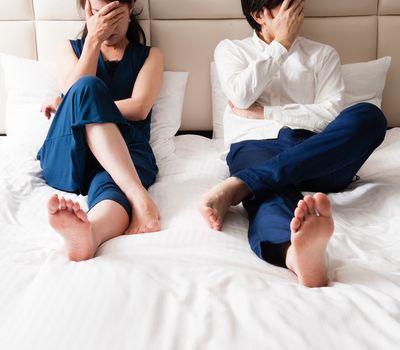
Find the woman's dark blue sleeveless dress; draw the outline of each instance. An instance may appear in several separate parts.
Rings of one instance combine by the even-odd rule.
[[[101,166],[90,151],[85,138],[85,125],[96,123],[116,123],[128,147],[132,159],[142,183],[146,189],[154,183],[158,170],[153,152],[149,143],[150,133],[151,111],[144,121],[135,122],[129,121],[121,114],[114,101],[130,98],[137,76],[149,54],[150,47],[135,43],[129,43],[122,58],[112,75],[107,69],[106,64],[100,53],[98,63],[96,77],[88,76],[82,78],[75,83],[64,96],[52,123],[45,141],[37,156],[40,161],[45,180],[51,186],[60,190],[84,195],[88,195],[88,204],[90,209],[102,200],[113,200],[122,205],[131,217],[131,208],[128,200],[106,171]],[[71,44],[75,54],[79,58],[83,50],[84,41],[75,39]]]

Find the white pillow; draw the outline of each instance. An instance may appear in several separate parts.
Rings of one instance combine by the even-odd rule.
[[[51,62],[40,62],[16,57],[10,55],[0,54],[0,65],[3,69],[6,94],[6,133],[10,140],[24,145],[36,153],[41,146],[46,136],[51,123],[39,110],[46,97],[58,95],[60,92],[57,87],[55,71],[55,64]],[[163,159],[175,151],[174,137],[180,126],[184,97],[188,76],[188,72],[164,72],[164,80],[160,94],[153,108],[151,127],[151,144],[157,160]]]
[[[188,78],[188,72],[167,72],[164,72],[163,83],[160,93],[153,107],[151,127],[150,143],[154,152],[157,162],[167,157],[171,154],[175,152],[175,147],[174,138],[180,127],[181,123],[181,117],[183,108],[186,86]]]
[[[384,57],[379,59],[367,62],[342,65],[342,74],[345,85],[344,109],[348,107],[361,102],[368,102],[374,104],[380,108],[382,103],[382,96],[386,81],[386,75],[391,63],[391,57]]]
[[[386,80],[386,75],[391,63],[391,57],[384,57],[379,59],[367,62],[342,65],[342,73],[345,85],[344,108],[362,102],[368,102],[377,105],[380,109],[382,101],[382,96]],[[223,117],[228,101],[227,97],[223,93],[216,69],[216,65],[213,61],[211,64],[211,74],[213,122],[213,139],[223,139],[224,135],[223,122]]]
[[[224,139],[224,129],[223,125],[224,113],[226,108],[228,104],[228,99],[223,92],[222,87],[219,80],[216,66],[214,61],[211,64],[211,76],[212,98],[212,103],[213,125],[213,139]]]
[[[32,150],[37,151],[42,144],[51,123],[40,111],[41,106],[46,97],[59,95],[60,92],[57,86],[55,71],[55,64],[50,62],[45,63],[3,54],[0,57],[0,63],[3,69],[6,98],[5,110],[6,114],[6,132],[9,140],[22,144]]]

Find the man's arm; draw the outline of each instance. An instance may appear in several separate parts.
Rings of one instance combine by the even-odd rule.
[[[316,91],[315,103],[303,105],[301,104],[291,104],[283,106],[271,107],[264,107],[264,118],[268,120],[273,120],[283,125],[290,127],[307,129],[312,131],[319,132],[323,130],[329,123],[335,119],[342,109],[344,94],[344,84],[341,72],[341,66],[340,59],[337,53],[334,49],[330,48],[317,74]]]
[[[256,101],[265,89],[288,56],[288,50],[278,42],[274,41],[268,46],[266,45],[262,57],[258,60],[248,64],[237,48],[229,40],[223,40],[217,47],[215,51],[214,57],[219,79],[224,93],[233,104],[238,108],[247,109]]]

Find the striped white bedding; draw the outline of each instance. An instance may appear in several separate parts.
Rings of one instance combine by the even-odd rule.
[[[388,132],[386,141],[374,154],[360,172],[361,179],[345,192],[330,195],[334,205],[336,231],[329,248],[331,282],[328,288],[308,289],[297,284],[295,276],[287,270],[269,265],[256,257],[247,245],[246,214],[241,206],[231,209],[222,233],[209,230],[197,210],[202,193],[227,175],[227,168],[219,157],[220,151],[217,142],[196,136],[180,136],[176,138],[176,153],[160,165],[159,178],[150,191],[160,209],[162,220],[162,233],[118,237],[104,244],[94,259],[82,263],[69,262],[63,254],[61,239],[47,225],[45,203],[54,190],[46,186],[40,175],[39,164],[33,160],[34,154],[6,144],[0,147],[0,350],[80,350],[141,349],[145,350],[244,349],[375,349],[393,350],[400,347],[400,128]],[[77,197],[84,206],[84,198]]]

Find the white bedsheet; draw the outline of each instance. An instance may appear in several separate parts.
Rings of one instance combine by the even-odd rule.
[[[14,146],[2,145],[0,152],[0,350],[52,350],[169,349],[173,350],[216,349],[348,349],[395,350],[400,346],[400,128],[388,132],[385,142],[374,154],[360,171],[361,179],[344,192],[330,195],[334,207],[336,230],[329,247],[331,285],[327,288],[307,289],[297,284],[295,276],[287,270],[272,266],[257,258],[248,246],[246,213],[241,206],[229,211],[223,233],[209,230],[197,210],[202,193],[227,176],[227,168],[219,158],[220,149],[214,141],[195,136],[181,136],[176,139],[177,152],[161,165],[158,180],[150,191],[161,211],[162,233],[119,237],[103,244],[94,260],[77,263],[68,261],[63,252],[61,239],[47,226],[45,201],[54,191],[41,180],[39,164],[33,160],[33,154]],[[85,199],[68,193],[67,198],[76,198],[85,206]]]

